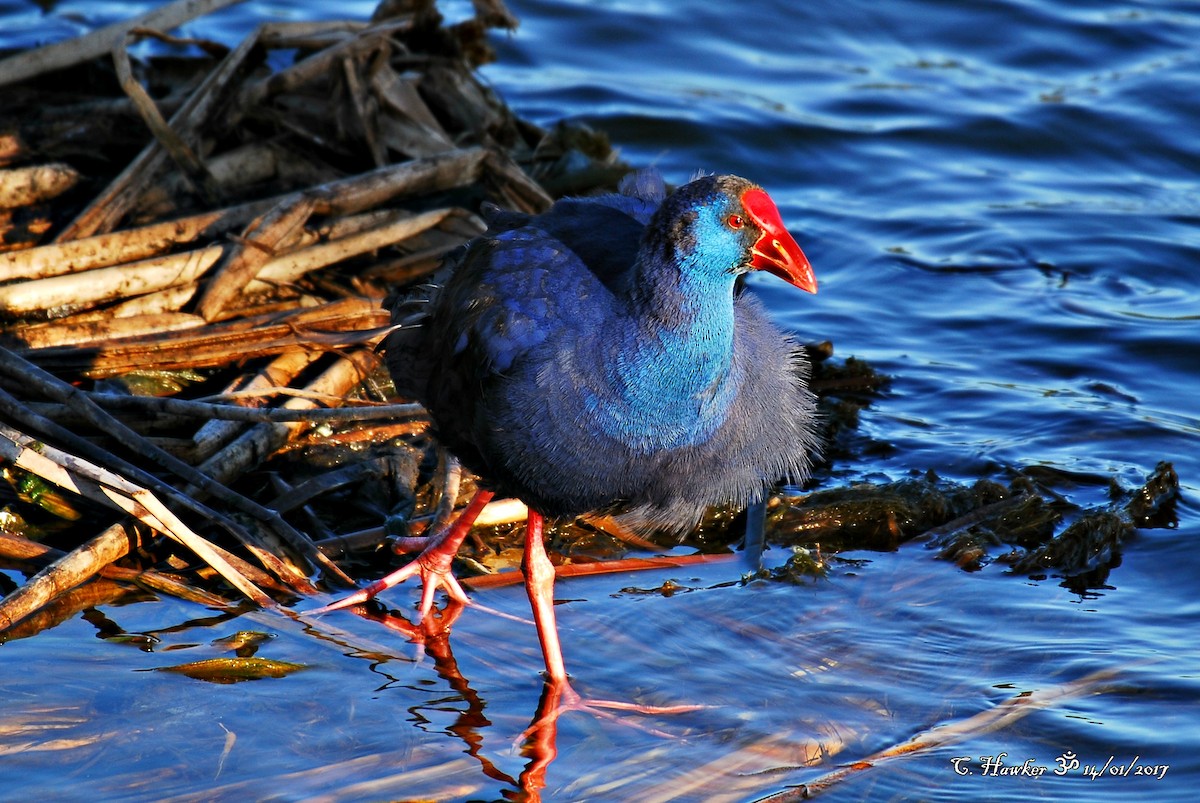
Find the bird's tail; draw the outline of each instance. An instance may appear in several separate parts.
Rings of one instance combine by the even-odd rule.
[[[408,398],[420,399],[433,366],[426,342],[429,335],[428,321],[447,280],[461,259],[465,245],[454,250],[444,259],[443,263],[427,281],[394,289],[382,303],[390,313],[393,330],[384,340],[382,344],[389,370],[399,395]]]

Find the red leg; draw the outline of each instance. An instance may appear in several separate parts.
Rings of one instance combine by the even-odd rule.
[[[528,513],[524,558],[522,568],[546,668],[547,686],[534,721],[522,734],[522,738],[534,738],[535,755],[542,755],[546,765],[553,759],[557,718],[568,710],[587,710],[603,718],[618,719],[614,715],[596,709],[612,709],[648,714],[675,714],[703,709],[703,705],[686,705],[662,707],[607,700],[584,699],[572,688],[567,678],[559,640],[553,603],[554,569],[546,554],[543,541],[543,517],[531,508]],[[642,728],[658,735],[667,735],[652,729]]]
[[[558,635],[553,603],[554,569],[545,551],[543,540],[543,516],[530,509],[528,513],[523,565],[522,569],[549,680],[553,683],[565,683],[567,678]]]
[[[431,536],[428,544],[422,553],[408,565],[374,582],[343,599],[307,613],[318,614],[362,603],[414,575],[419,575],[423,583],[423,589],[420,613],[422,619],[432,607],[435,591],[442,586],[451,598],[463,604],[469,604],[469,600],[461,586],[451,572],[451,563],[476,518],[493,496],[493,491],[479,490],[466,508],[449,528]]]

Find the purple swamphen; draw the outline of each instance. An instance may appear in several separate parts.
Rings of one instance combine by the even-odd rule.
[[[425,313],[421,325],[399,328],[386,342],[388,364],[398,389],[426,405],[443,442],[484,484],[454,525],[431,536],[423,553],[409,565],[323,610],[359,603],[415,573],[424,579],[422,613],[427,614],[438,586],[463,603],[467,600],[449,565],[476,516],[495,493],[518,497],[529,506],[523,570],[550,682],[569,690],[556,630],[552,596],[554,573],[542,543],[542,520],[608,512],[624,523],[683,531],[696,525],[707,505],[760,501],[777,480],[805,478],[818,445],[814,397],[807,388],[808,365],[794,343],[771,323],[759,302],[734,288],[738,275],[761,268],[806,291],[817,291],[811,267],[766,191],[746,180],[731,175],[699,177],[668,196],[657,173],[640,173],[625,180],[619,194],[562,200],[539,216],[485,209],[490,229],[447,259],[449,278],[418,299]],[[393,306],[397,322],[413,310],[412,297]]]

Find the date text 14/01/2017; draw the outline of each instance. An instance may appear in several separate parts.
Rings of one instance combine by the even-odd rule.
[[[1058,766],[1051,773],[1059,776],[1078,774],[1093,780],[1103,777],[1119,777],[1142,776],[1161,780],[1169,768],[1167,764],[1142,764],[1140,755],[1127,762],[1120,762],[1113,755],[1102,765],[1097,762],[1083,765],[1072,751],[1067,751],[1054,760]],[[978,756],[978,775],[985,777],[1026,776],[1039,777],[1051,769],[1046,765],[1037,763],[1035,759],[1030,758],[1018,763],[1007,761],[1008,753],[1002,752],[996,756]],[[950,758],[955,774],[962,776],[973,775],[977,772],[971,765],[974,757],[965,756]]]

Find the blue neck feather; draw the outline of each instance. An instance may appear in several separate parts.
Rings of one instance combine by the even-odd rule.
[[[608,342],[621,345],[609,352],[617,357],[602,368],[612,395],[599,404],[592,400],[590,413],[606,434],[623,441],[635,450],[647,453],[704,442],[725,419],[738,389],[738,378],[733,374],[734,322],[733,288],[745,247],[722,226],[719,208],[700,208],[690,227],[692,235],[684,243],[672,242],[666,250],[643,249],[629,289],[629,313],[613,320]]]

